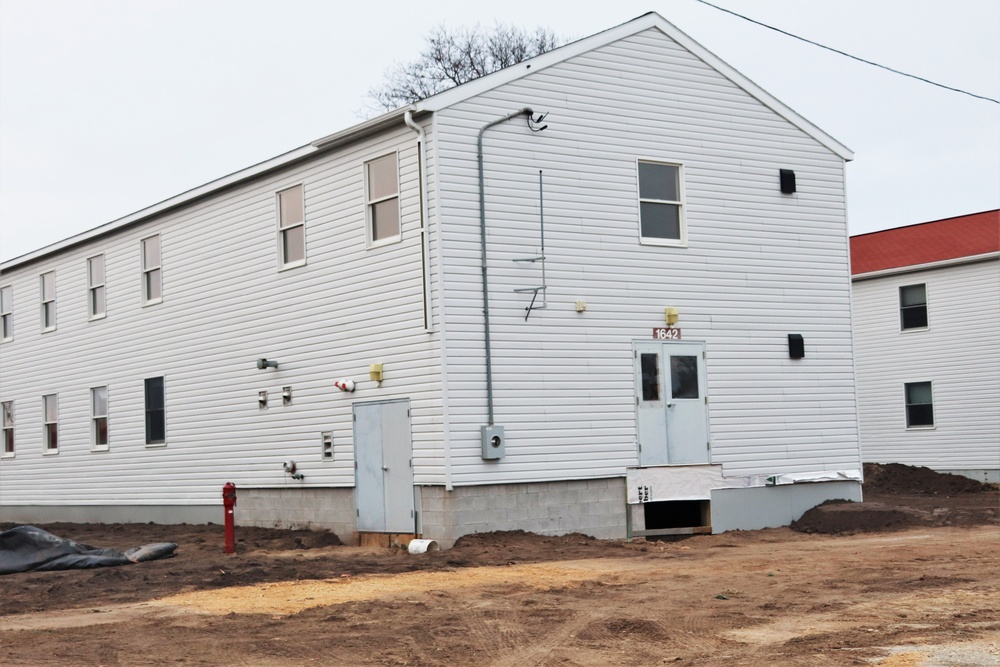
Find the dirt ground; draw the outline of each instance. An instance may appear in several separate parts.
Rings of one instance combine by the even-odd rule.
[[[791,528],[726,533],[662,541],[601,541],[578,535],[545,537],[519,532],[469,535],[450,550],[412,556],[404,551],[342,546],[331,533],[237,528],[238,554],[225,556],[221,526],[48,524],[45,530],[94,546],[124,548],[165,540],[181,544],[174,558],[114,568],[15,574],[0,577],[0,662],[4,665],[422,665],[532,666],[681,665],[691,666],[880,665],[891,667],[1000,665],[1000,490],[906,466],[868,466],[864,503],[829,503],[809,511]]]

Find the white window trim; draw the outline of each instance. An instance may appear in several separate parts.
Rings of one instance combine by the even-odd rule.
[[[91,422],[91,451],[96,452],[110,451],[110,394],[108,384],[91,387],[90,392]],[[105,390],[106,411],[104,415],[97,415],[95,412],[94,399],[94,390],[102,388]],[[107,422],[108,444],[100,445],[97,444],[97,431],[96,420],[103,417]]]
[[[13,284],[0,286],[0,292],[7,290],[9,295],[9,299],[3,299],[0,294],[0,327],[0,343],[12,341],[14,337],[13,334]]]
[[[15,458],[17,449],[16,428],[16,408],[15,403],[12,399],[11,401],[0,401],[0,458]],[[2,422],[3,416],[2,404],[9,403],[11,408],[11,421],[9,427]],[[8,453],[5,448],[6,444],[6,431],[11,430],[14,443],[14,450]]]
[[[688,247],[688,242],[686,222],[686,207],[685,169],[683,162],[660,158],[637,157],[635,163],[635,170],[637,229],[640,244],[665,247]],[[650,199],[644,199],[639,196],[639,163],[649,163],[678,167],[678,188],[680,197],[678,201]],[[641,211],[641,206],[643,202],[670,204],[678,205],[678,218],[680,233],[680,238],[676,240],[647,237],[642,236]]]
[[[162,303],[163,297],[162,244],[162,237],[158,232],[140,239],[140,255],[142,274],[141,282],[142,300],[142,306],[145,307]],[[158,239],[158,261],[156,266],[146,266],[146,260],[145,245],[146,241],[155,237]],[[148,299],[147,276],[153,270],[159,270],[159,290],[160,296],[155,299]]]
[[[57,455],[59,452],[59,447],[61,440],[59,432],[59,406],[58,393],[42,395],[42,433],[43,455],[48,456]],[[45,408],[45,397],[50,396],[55,397],[55,422],[48,422]],[[51,450],[48,446],[48,424],[55,424],[56,434],[56,448]]]
[[[143,440],[145,448],[153,449],[158,448],[163,448],[167,446],[167,412],[166,389],[166,373],[161,372],[148,375],[142,378],[143,388],[142,394],[143,436]],[[163,390],[164,438],[163,442],[150,443],[146,442],[147,438],[146,425],[146,394],[145,383],[147,379],[163,378]]]
[[[106,255],[103,253],[87,258],[87,280],[88,284],[87,299],[88,317],[89,321],[104,319],[107,317],[107,304],[106,273],[107,269],[106,260]],[[101,257],[104,264],[104,274],[102,282],[98,284],[91,284],[91,261],[98,257]],[[96,288],[103,288],[105,299],[104,310],[100,312],[95,313],[93,295]]]
[[[906,385],[926,383],[930,384],[931,390],[931,407],[933,412],[935,404],[935,390],[933,380],[925,379],[917,380],[904,381],[902,386],[903,404],[903,423],[906,431],[928,431],[935,430],[937,425],[937,413],[934,414],[934,423],[929,425],[908,426],[907,406],[908,407],[906,392]]]
[[[56,301],[57,293],[56,271],[52,270],[43,273],[39,275],[39,291],[41,308],[40,315],[40,321],[42,334],[56,330],[58,321]],[[46,300],[44,285],[44,276],[53,274],[53,293],[50,299]],[[45,313],[46,305],[52,303],[52,324],[46,327]]]
[[[306,222],[307,216],[304,182],[300,182],[276,191],[274,196],[275,206],[275,216],[277,228],[277,256],[279,272],[296,268],[306,265],[308,258],[308,251]],[[281,201],[280,194],[301,187],[302,195],[302,222],[290,225],[286,227],[282,225],[281,212]],[[303,259],[292,262],[284,263],[284,230],[300,226],[303,228]]]
[[[401,242],[403,223],[402,217],[400,173],[399,164],[399,151],[395,150],[376,156],[363,162],[363,172],[366,230],[366,249],[372,249]],[[396,190],[395,194],[372,200],[369,200],[369,165],[373,162],[391,155],[395,156],[396,166]],[[371,213],[373,205],[392,199],[396,198],[397,202],[399,225],[399,231],[397,235],[378,240],[373,240],[373,223]]]
[[[895,291],[896,295],[896,303],[899,331],[902,335],[924,332],[930,330],[930,309],[929,305],[930,299],[930,290],[926,281],[913,283],[898,284]],[[924,286],[925,298],[924,304],[926,315],[927,325],[923,327],[917,327],[903,328],[902,305],[902,288],[914,286],[921,284]]]

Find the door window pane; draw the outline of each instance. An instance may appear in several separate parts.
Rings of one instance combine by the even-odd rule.
[[[698,369],[696,356],[671,356],[671,374],[672,398],[679,398],[694,399],[699,398]]]
[[[660,400],[659,389],[659,355],[654,353],[642,353],[640,358],[642,389],[642,401],[656,401]]]

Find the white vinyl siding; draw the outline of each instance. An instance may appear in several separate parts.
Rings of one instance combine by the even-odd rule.
[[[863,457],[866,461],[924,466],[942,470],[965,470],[1000,469],[1000,363],[1000,260],[991,260],[859,280],[853,282],[853,315],[858,377],[858,395]],[[899,296],[901,287],[924,283],[933,310],[929,328],[915,332],[900,330]],[[933,427],[908,428],[904,408],[904,383],[933,381]]]
[[[4,342],[13,340],[13,287],[9,285],[0,288],[0,342]]]
[[[59,338],[20,335],[0,356],[0,396],[60,394],[60,455],[43,461],[40,409],[19,409],[17,458],[5,462],[3,502],[16,504],[159,505],[217,505],[220,461],[226,461],[226,479],[240,486],[280,488],[289,484],[281,462],[294,458],[303,472],[305,488],[354,486],[352,402],[404,398],[411,399],[414,476],[418,484],[444,484],[438,336],[424,331],[416,134],[401,125],[398,129],[313,158],[52,257],[60,278],[60,309],[81,315],[61,320]],[[397,151],[402,242],[366,250],[364,162]],[[299,184],[308,192],[309,263],[300,270],[275,272],[275,193]],[[164,269],[169,268],[168,299],[153,309],[141,309],[143,292],[136,288],[141,241],[162,230]],[[167,445],[145,447],[144,378],[165,376]],[[86,258],[105,253],[110,316],[100,327],[88,326]],[[111,403],[112,446],[108,452],[90,456],[91,422],[90,387],[108,386]],[[4,272],[4,282],[25,295],[37,288],[37,268],[27,265]],[[383,361],[387,378],[380,389],[368,380],[368,365]],[[280,361],[279,370],[258,371],[254,362],[262,356]],[[358,389],[349,395],[332,386],[338,378],[354,379]],[[333,433],[332,458],[322,456],[320,433]],[[272,399],[267,411],[258,410],[257,392],[268,389]],[[292,388],[294,400],[286,406],[276,399],[284,385]]]
[[[105,258],[103,254],[92,257],[87,260],[88,282],[88,306],[90,319],[104,318],[106,314]]]
[[[684,340],[706,341],[712,460],[733,475],[856,469],[860,468],[852,351],[843,161],[658,31],[651,30],[555,65],[438,113],[439,171],[447,340],[447,371],[454,484],[461,485],[624,475],[624,467],[637,465],[632,340],[650,339],[667,306],[678,307]],[[479,429],[487,422],[476,162],[476,135],[485,124],[525,106],[548,114],[546,131],[530,133],[521,117],[486,130],[483,141],[495,422],[505,427],[507,456],[499,462],[481,461]],[[687,249],[640,244],[636,159],[682,164]],[[544,174],[546,308],[525,315],[531,296],[514,290],[541,284],[540,264],[511,260],[538,255],[540,242],[539,169]],[[805,360],[788,359],[787,333],[803,333],[811,355]],[[795,168],[799,190],[794,200],[779,192],[778,169]],[[588,302],[584,314],[574,311],[577,300]]]
[[[41,310],[40,309],[41,327],[43,332],[51,331],[56,329],[56,273],[51,271],[40,275],[40,282]]]
[[[143,305],[159,304],[162,300],[162,280],[160,235],[155,235],[141,240],[142,274]]]

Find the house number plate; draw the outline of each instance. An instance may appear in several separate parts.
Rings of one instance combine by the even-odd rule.
[[[653,338],[656,340],[681,340],[681,330],[678,328],[674,328],[653,328]]]

